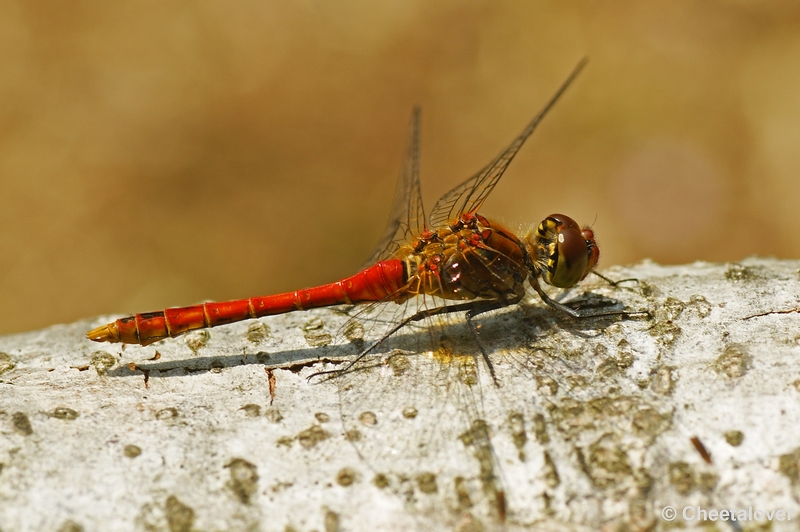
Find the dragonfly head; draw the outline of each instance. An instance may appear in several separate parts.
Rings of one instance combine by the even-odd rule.
[[[600,253],[592,229],[587,226],[582,229],[572,218],[561,214],[552,214],[539,224],[538,228],[529,234],[527,239],[533,250],[536,270],[548,284],[561,288],[572,287],[588,275],[597,264]]]

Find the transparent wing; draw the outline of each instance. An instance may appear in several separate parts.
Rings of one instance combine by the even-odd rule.
[[[441,197],[434,206],[430,216],[431,227],[438,227],[465,213],[477,211],[493,189],[527,138],[531,135],[542,119],[565,91],[589,60],[584,58],[547,104],[534,118],[521,134],[512,142],[510,146],[482,170]]]
[[[598,373],[594,357],[598,324],[585,323],[568,329],[558,326],[560,318],[544,308],[512,309],[501,313],[481,315],[481,338],[496,371],[498,387],[494,382],[461,313],[434,316],[405,326],[378,348],[348,366],[354,354],[392,326],[422,310],[457,304],[423,294],[402,304],[379,303],[359,312],[345,327],[348,338],[355,346],[332,370],[348,369],[331,380],[338,388],[341,419],[346,440],[350,441],[363,461],[356,473],[363,481],[402,499],[405,508],[420,519],[417,529],[457,529],[460,523],[475,522],[475,529],[504,529],[504,524],[534,523],[546,511],[541,502],[559,484],[558,478],[583,479],[569,484],[587,486],[580,459],[575,458],[575,441],[582,441],[583,450],[612,430],[620,434],[632,434],[630,411],[608,413],[599,428],[593,425],[595,409],[603,412],[609,385],[618,385],[611,375]],[[627,401],[658,419],[660,415],[643,400],[624,397],[619,402]],[[574,487],[556,495],[564,506],[572,504]],[[584,355],[577,359],[564,358],[565,345]],[[625,389],[637,394],[635,382],[627,382]],[[557,471],[551,459],[555,458],[561,465]],[[613,343],[601,352],[612,352]]]
[[[486,368],[461,313],[433,317],[409,324],[332,380],[339,388],[341,415],[345,436],[354,446],[367,467],[361,470],[365,481],[399,496],[407,502],[410,512],[425,521],[437,522],[451,510],[453,517],[480,513],[482,521],[497,522],[505,512],[505,490],[501,472],[486,423],[491,416],[484,409],[487,399],[495,393]],[[378,304],[360,312],[345,326],[350,332],[350,341],[365,348],[392,326],[423,310],[457,304],[423,294],[399,305],[394,303]],[[441,523],[431,529],[453,528],[453,523]],[[363,327],[355,336],[356,322]]]
[[[409,132],[403,170],[397,184],[394,201],[389,221],[376,249],[367,262],[362,265],[362,269],[377,262],[391,257],[401,245],[424,230],[425,216],[421,195],[419,169],[420,117],[420,107],[414,107]]]

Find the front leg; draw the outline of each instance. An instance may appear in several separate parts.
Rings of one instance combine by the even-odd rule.
[[[529,282],[540,297],[547,305],[574,318],[587,318],[594,317],[617,316],[650,315],[648,311],[631,311],[619,310],[596,312],[584,312],[570,308],[554,300],[547,295],[541,287],[536,277],[530,275]]]
[[[617,281],[613,281],[609,278],[601,274],[594,270],[592,270],[591,273],[599,277],[605,281],[614,288],[621,284],[627,282],[634,282],[638,284],[639,280],[635,278],[630,278],[622,279]]]

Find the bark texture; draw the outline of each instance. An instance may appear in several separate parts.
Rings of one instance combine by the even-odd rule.
[[[344,381],[307,382],[312,373],[337,366],[346,315],[339,309],[300,312],[231,325],[140,348],[95,344],[83,339],[84,332],[113,318],[106,317],[0,338],[0,531],[40,530],[397,530],[414,529],[497,530],[632,530],[731,524],[698,521],[695,509],[714,510],[789,512],[790,521],[773,512],[771,530],[796,530],[800,510],[800,261],[749,258],[739,263],[662,266],[649,262],[603,272],[614,279],[634,277],[640,281],[613,287],[591,278],[565,296],[599,308],[617,301],[630,310],[649,310],[649,318],[572,320],[544,307],[534,294],[518,306],[480,317],[482,340],[490,348],[499,386],[493,383],[482,360],[449,351],[376,353],[374,367]],[[738,522],[745,530],[768,523],[768,513],[758,521]],[[677,509],[674,522],[661,516],[666,505]],[[358,421],[340,421],[356,411],[362,413]]]

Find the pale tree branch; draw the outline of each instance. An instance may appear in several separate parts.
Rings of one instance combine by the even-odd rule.
[[[501,386],[495,387],[480,364],[458,362],[458,352],[376,353],[374,370],[361,372],[349,381],[307,382],[311,373],[336,367],[341,350],[331,348],[346,317],[340,309],[301,312],[218,328],[142,348],[92,344],[82,334],[108,317],[0,338],[0,530],[208,530],[609,529],[660,529],[701,524],[681,513],[686,506],[711,510],[789,511],[792,521],[800,519],[800,262],[752,258],[733,264],[700,263],[667,267],[648,262],[602,272],[612,279],[638,278],[615,288],[593,277],[559,300],[601,308],[617,304],[631,310],[649,310],[650,317],[572,319],[558,314],[532,295],[516,306],[476,318]],[[340,401],[364,400],[362,425],[342,425],[340,413],[360,411]],[[678,510],[676,520],[668,523],[660,513],[668,505]],[[795,529],[773,512],[773,530]],[[383,384],[379,396],[369,391],[375,379]],[[719,529],[737,530],[732,523],[718,523]]]

